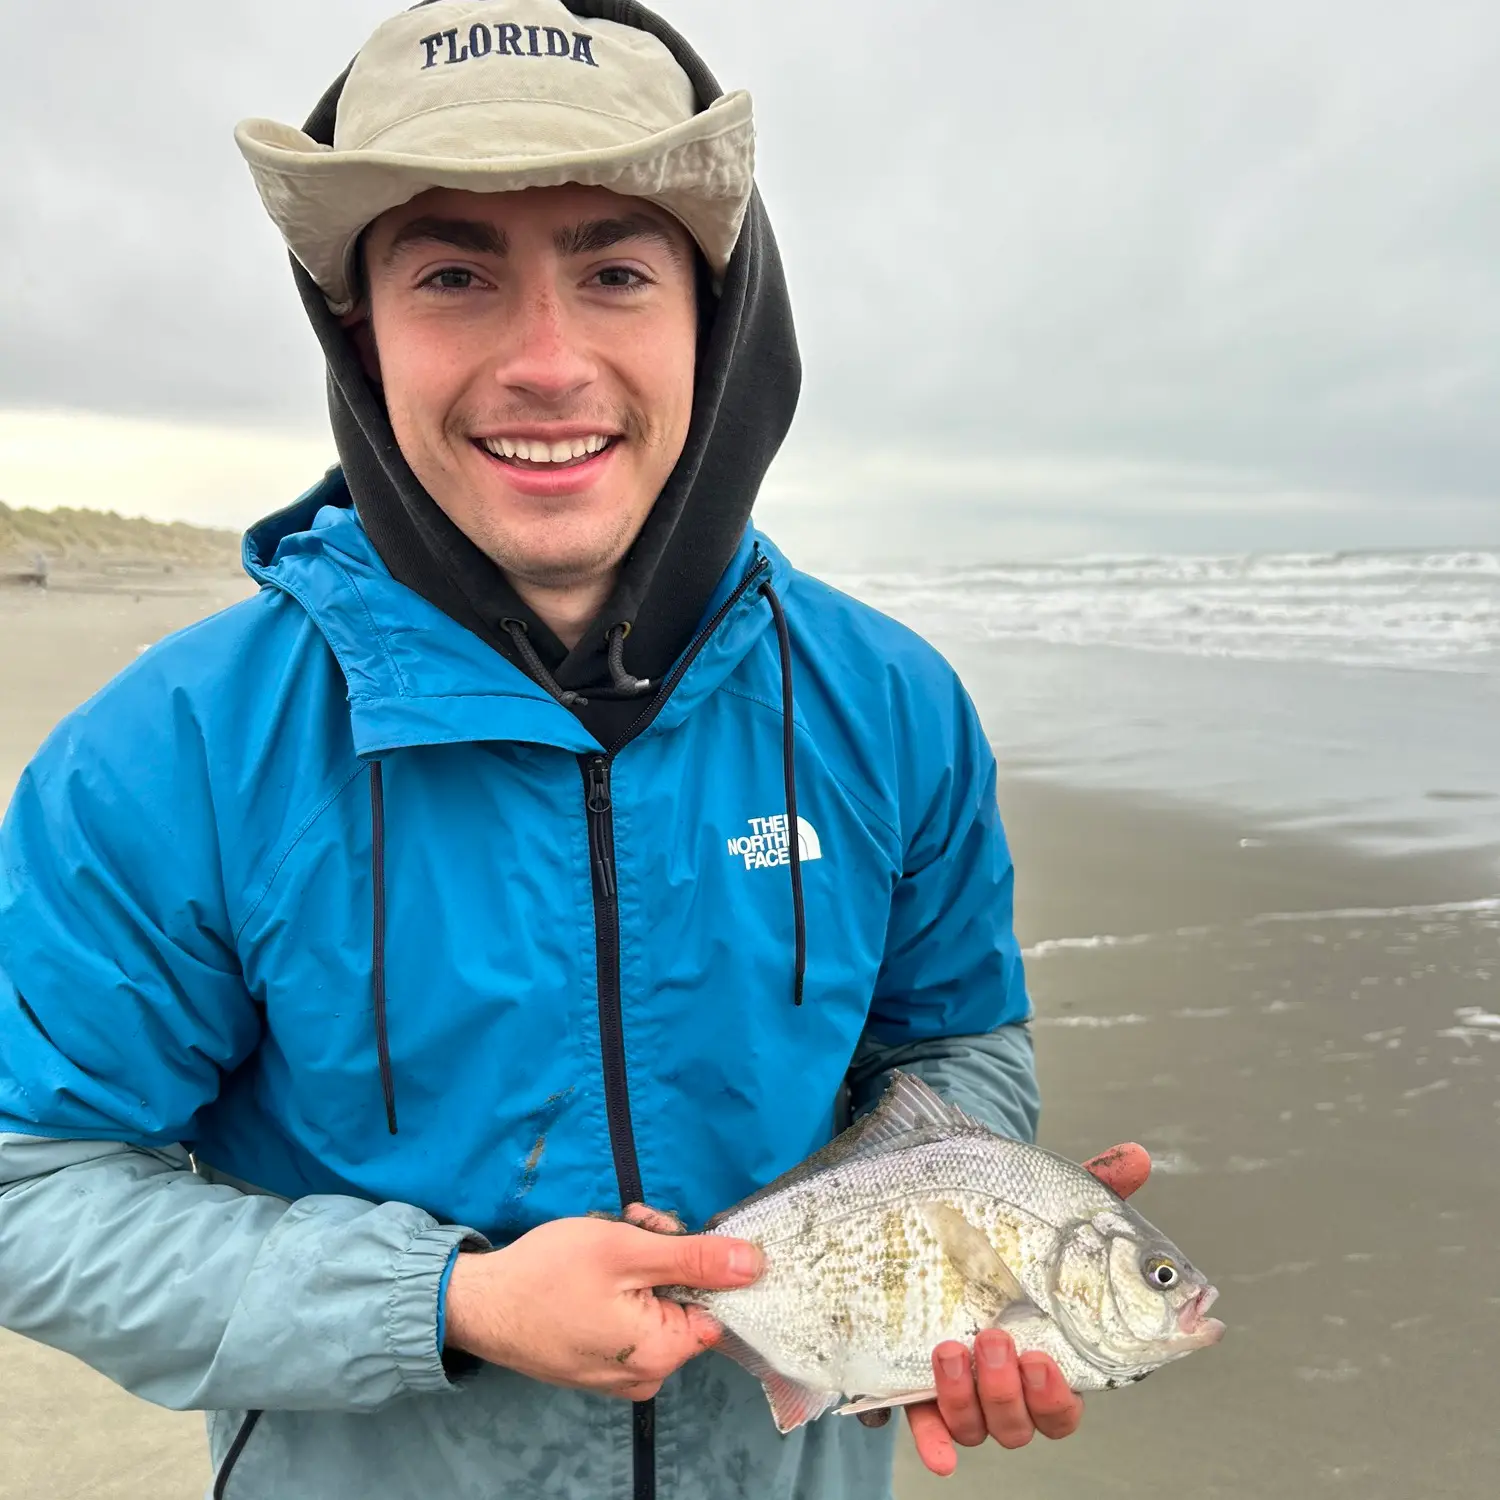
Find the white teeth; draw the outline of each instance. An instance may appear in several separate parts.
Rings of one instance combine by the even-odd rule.
[[[610,439],[604,435],[592,435],[586,438],[579,438],[552,443],[502,437],[483,439],[482,444],[493,456],[512,458],[534,463],[563,463],[600,452],[608,445]]]

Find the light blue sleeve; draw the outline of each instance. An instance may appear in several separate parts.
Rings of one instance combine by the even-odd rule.
[[[174,1409],[372,1410],[404,1394],[453,1390],[437,1341],[439,1286],[456,1247],[484,1248],[483,1238],[459,1226],[443,1226],[415,1207],[331,1196],[286,1200],[208,1182],[195,1174],[182,1148],[140,1148],[112,1142],[60,1141],[0,1134],[0,1325],[74,1355],[140,1397]]]
[[[22,777],[0,832],[0,1325],[74,1355],[145,1399],[179,1409],[371,1409],[409,1392],[449,1390],[437,1337],[440,1283],[455,1245],[485,1243],[463,1226],[444,1226],[415,1206],[325,1195],[287,1202],[194,1173],[186,1151],[198,1112],[216,1097],[222,1078],[259,1045],[261,1021],[240,973],[225,899],[215,814],[201,737],[179,694],[123,702],[127,681],[66,720]]]
[[[917,1075],[940,1096],[1006,1136],[1033,1142],[1041,1110],[1030,1028],[1024,1023],[1013,1023],[980,1035],[933,1039],[892,1047],[884,1046],[866,1034],[857,1051],[848,1077],[854,1118],[875,1107],[895,1068]]]
[[[1023,962],[1013,925],[1014,869],[998,808],[996,763],[973,705],[951,674],[907,734],[910,749],[903,767],[902,810],[908,832],[902,873],[893,894],[885,952],[865,1032],[848,1075],[855,1114],[874,1106],[893,1068],[911,1071],[963,1110],[1016,1138],[1033,1139],[1040,1111]]]

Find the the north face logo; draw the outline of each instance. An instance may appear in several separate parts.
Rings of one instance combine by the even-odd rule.
[[[742,859],[747,870],[789,864],[788,816],[782,814],[766,818],[753,818],[748,820],[749,833],[727,839],[728,854]],[[798,853],[801,862],[817,860],[822,857],[819,837],[812,825],[800,815],[797,820]]]

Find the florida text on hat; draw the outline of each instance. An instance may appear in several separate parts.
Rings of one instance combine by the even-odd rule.
[[[448,0],[407,11],[379,27],[353,63],[339,100],[332,147],[292,127],[259,118],[241,122],[235,134],[271,218],[337,313],[348,310],[354,298],[353,255],[360,233],[380,214],[433,187],[495,192],[564,184],[597,185],[649,200],[676,216],[694,237],[717,278],[722,276],[737,239],[753,185],[753,129],[750,97],[743,90],[724,95],[700,112],[688,77],[660,40],[631,26],[574,16],[559,0]]]

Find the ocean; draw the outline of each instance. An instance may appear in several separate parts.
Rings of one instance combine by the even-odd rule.
[[[1457,849],[1492,852],[1500,877],[1500,549],[1184,556],[1097,556],[1053,562],[830,575],[829,581],[918,629],[956,663],[979,707],[1005,772],[1174,797],[1244,814],[1256,840],[1278,832],[1319,833],[1375,853]]]
[[[1019,1493],[1045,1500],[1096,1492],[1250,1500],[1266,1494],[1392,1500],[1491,1493],[1499,1457],[1488,1373],[1500,1321],[1491,1254],[1500,1223],[1493,1181],[1500,1097],[1500,549],[1091,558],[1051,563],[844,574],[834,582],[914,626],[953,660],[976,701],[1002,766],[1001,807],[1011,834],[1043,1099],[1042,1142],[1078,1160],[1117,1139],[1140,1140],[1156,1164],[1140,1206],[1216,1279],[1226,1341],[1122,1396],[1091,1400],[1082,1431],[1068,1442],[962,1455],[959,1480],[930,1481],[902,1451],[900,1500]]]

